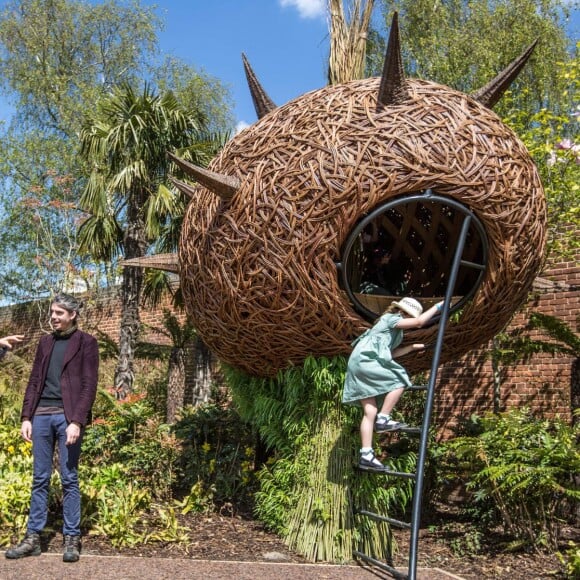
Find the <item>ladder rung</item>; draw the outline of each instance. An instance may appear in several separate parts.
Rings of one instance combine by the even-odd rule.
[[[398,477],[415,480],[416,478],[416,473],[400,472],[392,471],[388,471],[383,474],[390,476]]]
[[[462,266],[465,266],[470,267],[475,269],[484,270],[486,269],[486,265],[473,262],[465,260],[461,260],[460,262]]]
[[[372,471],[364,469],[360,469],[356,464],[355,468],[364,473],[371,473],[379,475],[384,475],[389,476],[400,477],[410,479],[416,479],[416,474],[414,473],[403,472],[389,471]]]
[[[409,577],[408,574],[403,573],[393,567],[367,555],[353,549],[353,555],[361,559],[373,564],[382,569],[386,571],[390,572],[393,577],[402,579],[406,579]]]
[[[366,510],[358,510],[355,514],[367,516],[371,518],[379,521],[383,521],[390,524],[403,528],[410,529],[412,524],[398,520],[385,516],[380,515]]]
[[[398,430],[402,432],[411,435],[420,435],[421,433],[421,428],[417,427],[404,427]]]
[[[428,390],[428,385],[413,385],[409,387],[406,387],[405,391],[424,391]]]

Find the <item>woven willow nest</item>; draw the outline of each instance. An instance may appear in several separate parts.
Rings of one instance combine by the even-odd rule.
[[[239,186],[231,199],[221,199],[205,187],[197,186],[186,213],[179,250],[181,280],[189,314],[201,337],[222,360],[255,375],[270,376],[291,364],[299,364],[308,356],[349,355],[351,340],[370,326],[353,308],[339,284],[335,262],[340,261],[342,244],[359,220],[381,202],[427,189],[466,205],[483,224],[489,243],[488,267],[481,286],[464,309],[459,322],[448,327],[442,361],[453,359],[486,342],[503,328],[527,294],[543,260],[546,224],[545,200],[537,171],[525,147],[491,110],[465,94],[431,82],[410,79],[405,82],[409,97],[404,103],[378,109],[379,78],[356,81],[311,92],[271,112],[231,140],[209,169],[234,179]],[[403,361],[411,371],[423,370],[430,363],[427,355]],[[433,342],[436,327],[414,332],[413,342]]]

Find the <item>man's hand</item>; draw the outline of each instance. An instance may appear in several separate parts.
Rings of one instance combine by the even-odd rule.
[[[81,430],[79,423],[71,422],[66,429],[66,434],[67,436],[65,444],[68,446],[75,444],[79,438]]]
[[[31,440],[32,434],[32,424],[30,420],[23,420],[21,426],[21,435],[25,441],[29,442],[33,441]]]
[[[24,335],[11,335],[1,338],[0,339],[0,347],[2,347],[10,350],[13,346],[13,344],[22,342]]]

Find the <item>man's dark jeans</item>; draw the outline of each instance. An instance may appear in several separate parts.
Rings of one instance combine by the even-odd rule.
[[[51,415],[36,415],[32,421],[33,463],[34,461],[32,491],[27,531],[38,533],[42,532],[46,524],[48,512],[48,498],[55,445],[58,444],[60,460],[60,475],[63,492],[63,535],[80,536],[81,499],[78,478],[78,467],[82,438],[82,434],[74,445],[69,446],[65,445],[67,423],[64,413]]]

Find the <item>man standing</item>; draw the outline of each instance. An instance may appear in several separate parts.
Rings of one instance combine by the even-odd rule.
[[[48,512],[48,497],[55,444],[59,444],[60,476],[63,492],[63,512],[64,562],[77,562],[80,556],[80,531],[81,501],[78,477],[78,468],[82,436],[96,395],[99,359],[97,342],[94,337],[78,329],[78,320],[81,304],[75,297],[65,294],[58,294],[50,306],[50,321],[54,332],[40,339],[28,384],[25,392],[21,418],[21,435],[26,441],[32,442],[33,476],[30,507],[26,536],[19,545],[5,552],[6,558],[12,559],[41,554],[40,534],[46,524]]]

